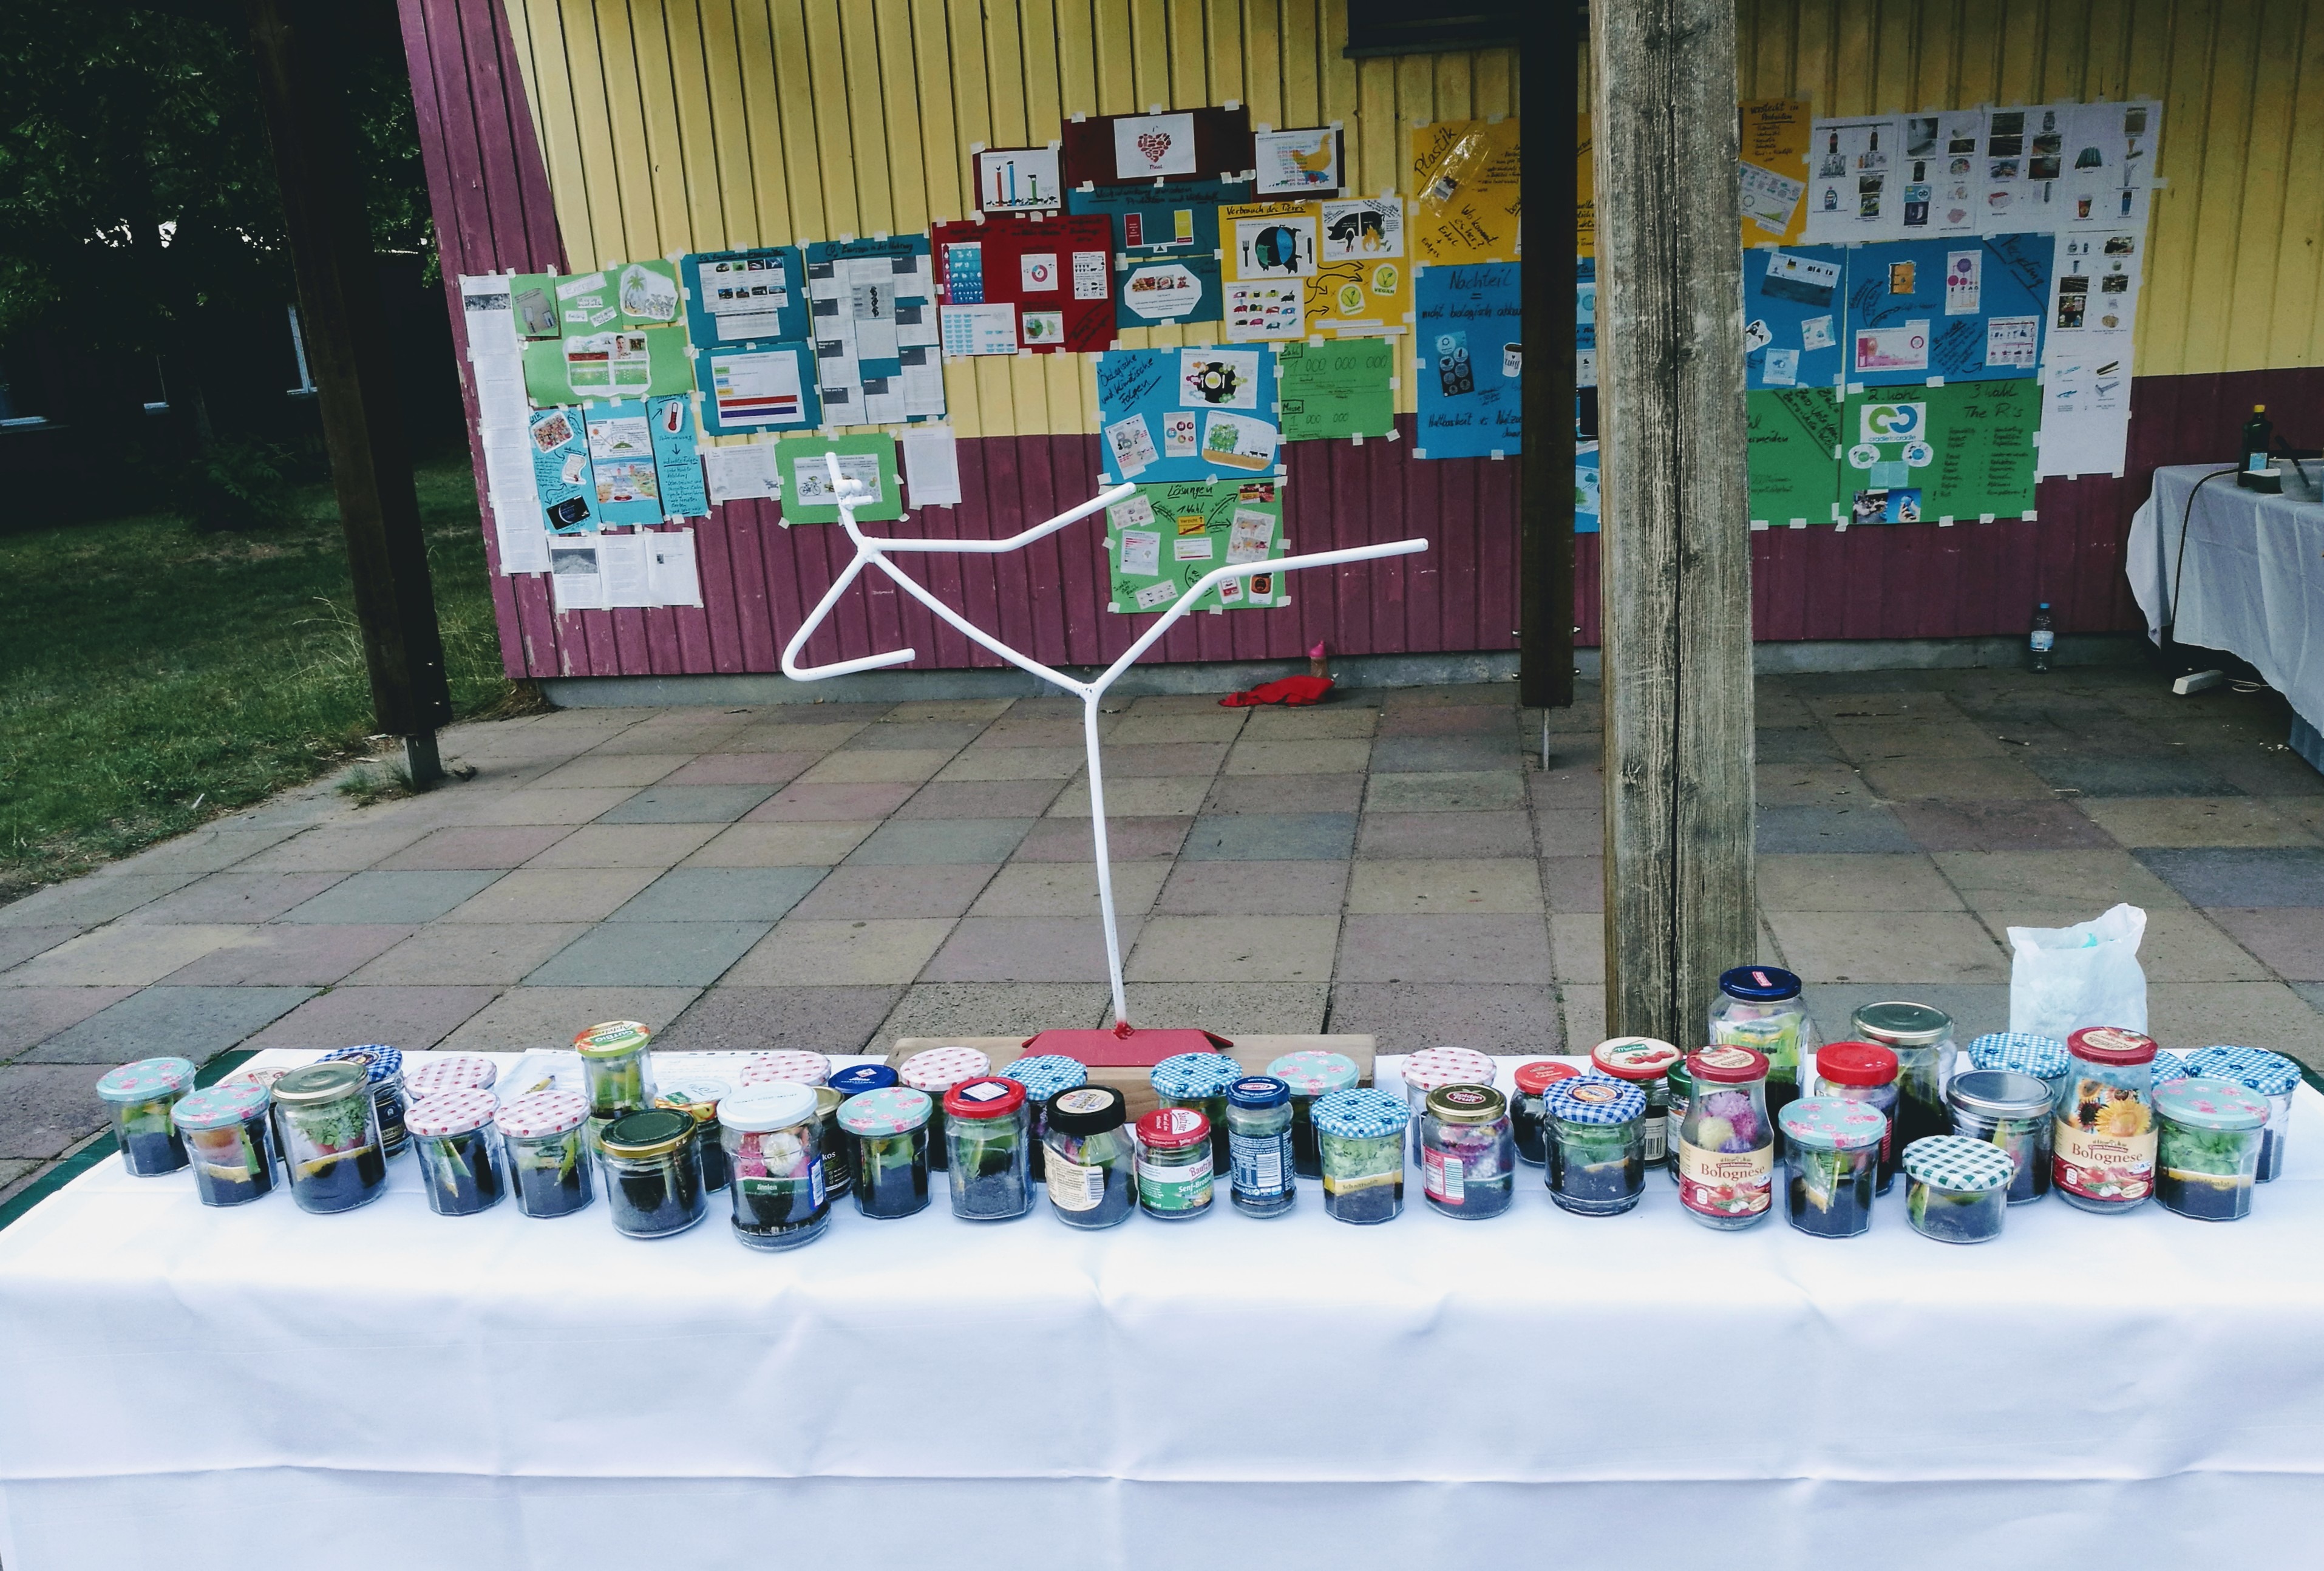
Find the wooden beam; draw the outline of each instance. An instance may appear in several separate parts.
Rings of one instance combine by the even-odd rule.
[[[425,786],[441,776],[433,733],[451,719],[448,690],[409,453],[347,111],[346,18],[318,0],[244,0],[253,54],[281,194],[305,342],[340,512],[379,732],[402,739],[414,784]]]
[[[1527,348],[1522,389],[1524,444],[1520,508],[1520,699],[1527,707],[1569,707],[1573,701],[1574,645],[1573,456],[1575,257],[1570,232],[1576,198],[1575,165],[1569,146],[1579,112],[1577,44],[1582,24],[1576,10],[1561,0],[1544,0],[1527,14],[1521,60],[1520,119],[1533,148],[1523,162],[1522,199],[1538,240],[1522,263],[1523,340]]]
[[[1720,970],[1757,958],[1749,556],[1741,342],[1735,0],[1593,0],[1591,9],[1598,282],[1606,786],[1606,1020],[1608,1030],[1698,1045]]]

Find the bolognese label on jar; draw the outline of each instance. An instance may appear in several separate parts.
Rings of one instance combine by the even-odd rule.
[[[2052,1162],[2053,1180],[2059,1187],[2087,1199],[2131,1204],[2144,1199],[2151,1193],[2158,1139],[2143,1103],[2117,1104],[2137,1108],[2143,1122],[2143,1132],[2117,1135],[2095,1133],[2062,1118],[2055,1123]],[[2132,1119],[2121,1116],[2116,1122],[2128,1124]]]
[[[1681,1200],[1688,1208],[1714,1217],[1752,1216],[1771,1208],[1773,1151],[1770,1145],[1742,1153],[1712,1153],[1683,1139],[1677,1144]]]
[[[1045,1158],[1045,1176],[1052,1203],[1058,1208],[1077,1213],[1096,1208],[1105,1197],[1105,1171],[1102,1167],[1067,1162],[1050,1148]],[[1101,1092],[1098,1097],[1101,1106],[1106,1099]]]

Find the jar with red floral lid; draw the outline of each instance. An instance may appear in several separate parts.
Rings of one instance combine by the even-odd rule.
[[[953,1088],[965,1081],[991,1073],[991,1057],[980,1050],[960,1044],[927,1049],[906,1059],[897,1070],[902,1087],[924,1092],[933,1103],[928,1128],[927,1158],[930,1171],[945,1171],[947,1161],[943,1098]]]

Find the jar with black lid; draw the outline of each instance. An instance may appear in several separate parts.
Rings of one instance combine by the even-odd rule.
[[[1055,1217],[1069,1226],[1091,1230],[1111,1227],[1125,1221],[1136,1208],[1136,1148],[1126,1125],[1126,1104],[1120,1091],[1108,1086],[1082,1086],[1056,1094],[1047,1110],[1045,1182]]]
[[[703,1220],[708,1209],[696,1122],[689,1112],[674,1109],[654,1108],[623,1115],[609,1122],[601,1132],[599,1150],[613,1226],[624,1236],[643,1239],[659,1238],[686,1231]]]

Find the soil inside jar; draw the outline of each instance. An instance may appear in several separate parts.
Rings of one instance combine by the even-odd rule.
[[[1332,1179],[1324,1179],[1323,1208],[1326,1215],[1337,1220],[1358,1224],[1386,1222],[1399,1214],[1403,1199],[1404,1181],[1400,1173],[1391,1177],[1348,1181],[1359,1187],[1335,1189]]]
[[[1312,1120],[1313,1098],[1294,1098],[1291,1136],[1295,1173],[1300,1177],[1320,1180],[1322,1173],[1319,1143]]]
[[[374,1195],[386,1178],[386,1156],[376,1144],[367,1144],[351,1153],[328,1154],[301,1166],[293,1193],[301,1208],[313,1212],[336,1212],[357,1207]]]
[[[1511,1097],[1509,1106],[1513,1138],[1518,1159],[1528,1165],[1545,1166],[1548,1160],[1549,1126],[1543,1112],[1541,1098],[1520,1092]]]
[[[714,1123],[697,1123],[694,1140],[701,1154],[705,1192],[715,1193],[725,1190],[732,1181],[731,1167],[718,1132],[718,1125]]]
[[[500,1174],[491,1159],[489,1132],[482,1129],[462,1135],[425,1139],[420,1152],[431,1207],[439,1215],[466,1216],[488,1208],[503,1198]]]
[[[150,1133],[132,1131],[126,1135],[122,1146],[124,1163],[130,1172],[142,1176],[156,1176],[174,1171],[187,1165],[188,1159],[180,1138],[173,1133]]]
[[[590,1200],[586,1166],[578,1159],[568,1165],[559,1161],[540,1167],[521,1158],[515,1165],[518,1196],[527,1216],[555,1218],[579,1210]]]
[[[1030,1208],[1031,1199],[1025,1144],[1006,1125],[997,1134],[975,1134],[976,1124],[964,1119],[964,1135],[948,1171],[954,1215],[969,1219],[1003,1219],[1021,1215]]]
[[[853,1189],[860,1213],[871,1217],[893,1218],[912,1215],[928,1205],[930,1163],[927,1150],[910,1135],[861,1139],[858,1144],[859,1162]]]
[[[817,1226],[827,1214],[828,1190],[822,1203],[816,1199],[814,1181],[810,1178],[744,1178],[737,1181],[732,1195],[733,1230],[748,1237],[779,1237],[799,1234]]]
[[[2248,1213],[2254,1181],[2247,1179],[2165,1168],[2157,1172],[2156,1199],[2172,1212],[2198,1219],[2221,1221],[2238,1219]]]
[[[1126,1218],[1136,1205],[1135,1180],[1130,1162],[1126,1158],[1101,1167],[1102,1192],[1096,1204],[1079,1210],[1053,1206],[1056,1216],[1069,1226],[1084,1228],[1108,1227]]]
[[[1921,1184],[1914,1187],[1908,1203],[1908,1216],[1924,1235],[1941,1241],[1965,1244],[1982,1242],[1998,1235],[2000,1206],[1995,1203],[1997,1198],[1988,1192],[1947,1191]]]
[[[1831,1153],[1805,1153],[1807,1171],[1795,1163],[1785,1182],[1786,1218],[1799,1230],[1816,1236],[1846,1237],[1862,1233],[1869,1225],[1870,1199],[1877,1179],[1877,1158],[1868,1153],[1861,1157]]]
[[[1570,1201],[1594,1206],[1612,1206],[1636,1199],[1643,1190],[1646,1165],[1642,1158],[1624,1156],[1609,1161],[1584,1164],[1568,1162],[1564,1166],[1556,1193]]]
[[[835,1117],[825,1121],[820,1146],[826,1199],[835,1199],[849,1194],[853,1185],[850,1139]],[[721,1171],[726,1171],[723,1149],[720,1153]],[[716,1145],[715,1138],[708,1144]]]
[[[2272,1125],[2264,1130],[2261,1153],[2255,1177],[2261,1182],[2272,1181],[2280,1175],[2285,1144]]]
[[[674,1156],[635,1166],[624,1163],[612,1172],[609,1196],[617,1230],[636,1236],[658,1236],[683,1230],[702,1218],[705,1206],[690,1165]]]

